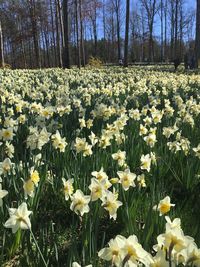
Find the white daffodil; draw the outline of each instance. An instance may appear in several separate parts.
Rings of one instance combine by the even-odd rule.
[[[73,262],[72,265],[72,267],[81,267],[81,265],[76,262]],[[92,267],[91,263],[90,265],[84,266],[87,267]]]
[[[94,177],[100,181],[107,180],[108,178],[107,173],[106,175],[106,171],[105,173],[103,167],[101,167],[100,171],[94,171],[91,173],[93,177]]]
[[[119,166],[123,166],[125,162],[126,158],[126,152],[124,151],[118,150],[118,152],[113,154],[112,153],[112,158],[116,161],[117,161]]]
[[[112,265],[119,266],[121,266],[122,262],[122,249],[124,246],[126,239],[126,238],[120,235],[118,235],[113,239],[111,239],[108,243],[108,247],[102,249],[98,252],[98,256],[102,259],[108,261],[112,261]]]
[[[0,174],[5,174],[10,173],[11,170],[13,165],[14,165],[9,158],[7,158],[2,162],[0,162]]]
[[[68,200],[69,198],[73,193],[74,189],[73,184],[74,180],[72,179],[68,179],[66,182],[66,179],[62,178],[63,184],[64,189],[63,187],[63,189],[65,197],[65,200]]]
[[[32,212],[27,209],[27,205],[24,201],[17,209],[14,208],[10,208],[9,211],[10,218],[7,220],[4,226],[7,228],[11,228],[13,233],[16,233],[18,229],[29,229],[31,228],[31,224],[29,216]]]
[[[94,178],[91,179],[91,185],[90,183],[89,188],[91,192],[91,201],[95,201],[102,198],[105,193],[106,187],[106,182],[107,182],[106,180],[100,181],[98,179]]]
[[[151,162],[151,156],[148,154],[144,155],[142,155],[140,160],[141,162],[141,167],[139,167],[143,170],[148,170],[146,171],[150,172]]]
[[[134,181],[136,178],[136,174],[132,173],[131,173],[129,169],[124,170],[126,171],[118,171],[117,173],[119,177],[120,178],[119,183],[121,183],[124,190],[126,191],[128,190],[130,186],[135,187],[135,185]]]
[[[159,204],[154,206],[153,209],[158,211],[160,212],[160,216],[161,216],[169,212],[171,208],[171,207],[175,206],[175,204],[171,204],[170,202],[170,198],[171,197],[167,196],[159,202]]]
[[[8,191],[4,190],[2,190],[2,185],[0,182],[0,208],[3,204],[3,200],[2,200],[8,193]]]
[[[77,190],[71,197],[72,202],[70,206],[70,209],[76,213],[78,215],[84,216],[83,215],[84,213],[88,213],[89,211],[89,207],[88,203],[90,202],[90,196],[84,195],[82,191],[81,190]]]
[[[118,197],[116,193],[113,193],[109,191],[107,191],[107,193],[103,196],[102,201],[102,205],[109,213],[111,219],[112,217],[115,221],[117,217],[117,210],[122,204],[122,202],[118,201],[117,198]]]

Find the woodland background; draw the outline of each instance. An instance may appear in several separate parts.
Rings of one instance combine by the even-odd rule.
[[[0,0],[0,65],[8,64],[13,68],[26,68],[69,67],[72,65],[85,66],[91,56],[99,59],[105,63],[118,63],[120,59],[124,59],[124,65],[136,62],[171,62],[176,58],[183,62],[185,52],[195,53],[197,66],[200,50],[200,5],[200,1],[172,0],[54,0]]]

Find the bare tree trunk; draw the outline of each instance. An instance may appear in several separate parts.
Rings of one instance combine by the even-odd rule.
[[[103,0],[103,34],[104,38],[103,36],[104,40],[104,52],[105,50],[104,55],[104,61],[106,62],[108,60],[107,55],[108,50],[107,46],[106,33],[106,21],[105,6],[105,0]]]
[[[149,61],[152,62],[153,60],[153,27],[152,23],[150,23],[149,32],[150,32],[149,35]]]
[[[118,1],[116,10],[117,26],[117,37],[118,53],[118,62],[121,58],[121,47],[120,32],[120,16],[119,18],[120,14],[119,16],[120,10],[120,2]]]
[[[79,0],[79,5],[80,21],[80,34],[81,34],[80,38],[81,44],[80,43],[81,47],[82,61],[82,66],[85,67],[85,55],[84,40],[83,25],[82,9],[82,0]]]
[[[164,13],[165,21],[165,25],[164,40],[164,61],[166,61],[167,53],[167,0],[165,0],[165,9]]]
[[[195,47],[196,67],[198,68],[200,65],[200,0],[197,0],[197,4],[196,19],[196,34]]]
[[[126,25],[125,34],[124,55],[124,67],[128,67],[128,49],[129,33],[129,28],[130,12],[130,0],[126,0]]]
[[[70,68],[70,63],[69,46],[69,25],[68,8],[68,0],[63,0],[63,9],[64,31],[64,39],[63,56],[63,67],[66,68]]]
[[[160,4],[161,6],[160,5],[161,12],[161,16],[160,14],[161,18],[161,44],[160,59],[162,63],[163,61],[163,0],[161,0]]]
[[[114,45],[115,39],[114,24],[114,14],[112,11],[111,20],[111,26],[112,24],[111,31],[111,44],[112,42],[111,51],[113,52],[109,53],[110,58],[110,62],[113,62],[115,58],[115,50]],[[118,49],[118,53],[119,55],[119,51]]]
[[[56,43],[55,37],[54,26],[54,19],[53,12],[54,14],[53,9],[52,0],[50,0],[50,5],[51,21],[52,34],[53,42],[53,50],[54,54],[55,66],[57,66],[57,58]]]
[[[35,12],[35,0],[30,0],[30,11],[31,23],[33,39],[34,45],[35,55],[36,67],[41,67],[40,58],[39,44],[38,39],[37,24]]]
[[[173,1],[175,0],[171,0],[171,4],[170,2],[171,8],[171,39],[170,50],[171,50],[170,52],[171,60],[175,59],[174,58],[174,27],[175,23],[174,14],[174,3]]]
[[[23,59],[23,64],[24,68],[27,68],[27,62],[26,58],[25,47],[23,38],[22,37],[21,44]],[[23,30],[21,34],[23,35]]]
[[[49,47],[49,46],[48,31],[44,30],[43,35],[44,33],[44,37],[46,49],[47,61],[47,65],[48,67],[52,67],[52,64],[50,62]],[[46,65],[46,62],[45,63]]]
[[[60,46],[61,54],[62,55],[63,54],[64,40],[64,32],[63,17],[63,12],[61,12],[61,5],[60,0],[57,0],[58,10],[59,19],[60,27],[61,43],[61,48]],[[63,57],[61,56],[61,67],[63,67]]]
[[[94,55],[96,58],[97,54],[97,42],[98,44],[97,39],[97,23],[96,18],[97,20],[96,15],[95,13],[95,19],[93,23],[93,27],[94,37]],[[96,10],[95,8],[95,12],[96,14]]]
[[[29,65],[32,69],[33,67],[33,61],[32,54],[31,43],[29,40],[28,44],[28,48],[29,54],[28,52],[29,56]]]
[[[3,40],[3,36],[2,32],[1,21],[0,22],[0,67],[4,67],[4,63],[5,65],[4,60],[4,53]]]
[[[56,28],[56,44],[57,48],[58,60],[58,66],[61,67],[62,67],[62,45],[61,47],[62,39],[60,42],[61,30],[61,25],[59,23],[59,5],[58,1],[55,0],[56,10],[55,18]]]
[[[98,40],[97,33],[97,7],[98,3],[97,0],[92,0],[93,4],[92,8],[93,10],[91,12],[90,17],[92,25],[94,40],[94,55],[96,58],[97,54],[97,48],[98,42],[97,38]]]
[[[178,6],[179,0],[176,0],[175,5],[175,33],[174,48],[174,59],[177,58],[178,58],[178,49],[177,51],[178,45]]]
[[[12,67],[15,68],[16,68],[16,61],[15,54],[16,48],[14,42],[13,43],[11,39],[11,49],[12,57],[11,55],[12,61]]]
[[[75,0],[75,9],[76,25],[76,34],[77,50],[77,57],[78,61],[77,59],[78,64],[77,65],[79,69],[81,68],[81,64],[80,53],[80,49],[79,34],[79,30],[78,15],[78,0]]]
[[[181,62],[183,59],[183,44],[182,46],[183,42],[183,1],[181,0],[180,3],[180,28],[179,26],[180,37],[179,48],[180,54],[179,54]]]
[[[158,10],[158,1],[156,0],[141,0],[142,5],[146,13],[147,17],[148,24],[149,36],[148,53],[149,61],[153,61],[154,57],[154,52],[153,35],[153,31],[155,16]]]
[[[50,65],[47,66],[46,61],[46,51],[47,53],[46,49],[45,38],[45,34],[44,29],[41,34],[41,40],[43,48],[43,52],[41,58],[41,65],[46,68],[46,67],[50,67],[48,66]]]
[[[143,9],[141,9],[141,14],[142,20],[141,24],[142,22],[142,34],[141,41],[142,45],[141,50],[141,54],[140,61],[143,61],[144,63],[145,59],[145,45],[144,47],[145,41],[145,27],[144,16]]]

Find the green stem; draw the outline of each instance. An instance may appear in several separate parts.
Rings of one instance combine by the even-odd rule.
[[[37,241],[30,227],[29,229],[34,240],[36,246],[43,261],[45,267],[48,267],[48,264],[46,262],[40,249]]]

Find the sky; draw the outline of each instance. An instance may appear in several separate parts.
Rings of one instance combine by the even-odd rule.
[[[160,25],[160,17],[158,14],[155,17],[154,30],[154,36],[156,36],[159,38],[161,34],[160,33],[161,28]],[[184,0],[184,6],[185,10],[191,11],[196,9],[196,1],[198,0]],[[140,6],[141,0],[130,0],[130,8],[131,12],[135,9]],[[124,37],[125,31],[125,10],[126,0],[122,0],[123,6],[123,12],[124,14],[123,23],[121,31],[121,36]],[[103,17],[99,18],[98,29],[98,38],[102,38],[103,36],[103,31],[102,18]],[[194,38],[195,30],[195,22],[191,31],[191,36],[193,36]]]
[[[184,6],[185,10],[191,11],[192,9],[195,10],[196,8],[196,1],[198,0],[184,0]],[[154,31],[154,35],[156,36],[160,36],[160,16],[157,14],[155,17]],[[130,0],[131,9],[132,11],[135,6],[139,6],[141,2],[141,0]],[[195,23],[193,29],[190,30],[194,33],[195,33]],[[126,0],[122,0],[122,1],[124,5],[126,4]]]

